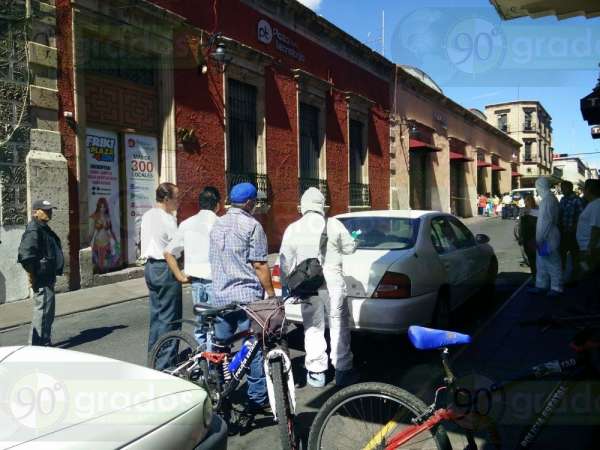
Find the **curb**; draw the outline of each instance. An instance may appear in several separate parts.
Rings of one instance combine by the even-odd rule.
[[[530,281],[532,277],[530,275],[523,283],[520,287],[516,289],[506,301],[482,324],[478,328],[471,336],[472,341],[469,345],[473,344],[484,330],[488,328],[488,326],[492,321],[496,319],[499,314],[526,288]],[[459,358],[468,346],[463,346],[457,351],[451,355],[450,361],[453,362]]]
[[[145,294],[141,295],[119,299],[114,300],[109,303],[105,303],[87,306],[80,309],[55,314],[55,318],[60,318],[69,316],[83,312],[86,312],[104,308],[107,307],[141,299],[148,297],[149,295]],[[0,334],[6,332],[13,330],[26,325],[31,324],[31,320],[26,320],[28,321],[23,321],[4,326],[0,325]],[[183,291],[184,293],[191,288],[187,286],[183,286]]]

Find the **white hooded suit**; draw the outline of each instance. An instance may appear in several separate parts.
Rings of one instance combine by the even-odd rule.
[[[558,226],[559,222],[559,203],[557,199],[550,190],[550,184],[547,178],[541,177],[536,182],[536,188],[541,198],[538,215],[536,231],[536,240],[538,248],[546,244],[550,254],[547,256],[543,256],[537,253],[537,268],[536,287],[545,290],[550,289],[557,292],[562,292],[562,267],[559,249],[560,245],[560,234]]]
[[[309,298],[310,304],[302,304],[302,314],[305,331],[305,367],[310,372],[324,372],[328,369],[327,345],[325,339],[325,312],[328,312],[331,347],[331,360],[335,370],[350,370],[353,364],[353,357],[350,347],[349,311],[346,299],[346,288],[342,266],[342,255],[354,253],[356,246],[355,241],[341,222],[333,218],[327,219],[327,234],[328,238],[325,258],[321,253],[319,247],[322,233],[325,225],[324,206],[325,199],[317,188],[308,188],[301,198],[301,206],[302,218],[288,226],[283,237],[280,252],[280,263],[282,284],[286,285],[286,277],[299,263],[309,258],[320,258],[323,266],[326,285],[317,296]]]

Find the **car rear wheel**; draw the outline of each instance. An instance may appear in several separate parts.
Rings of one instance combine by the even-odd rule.
[[[494,298],[496,287],[496,281],[498,273],[498,261],[496,256],[492,256],[488,269],[485,282],[482,288],[482,292],[483,298],[492,299]]]
[[[452,321],[452,314],[449,295],[447,289],[442,288],[439,293],[433,317],[433,321],[432,323],[435,328],[443,329],[447,329],[451,327]]]

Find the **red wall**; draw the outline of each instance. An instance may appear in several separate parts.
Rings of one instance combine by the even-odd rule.
[[[151,0],[156,4],[184,17],[193,25],[209,31],[219,30],[226,36],[273,56],[273,64],[265,69],[267,171],[271,185],[271,211],[259,218],[268,233],[270,251],[278,250],[281,237],[287,225],[298,217],[298,144],[296,84],[291,69],[299,68],[332,83],[333,87],[327,97],[326,137],[327,173],[331,202],[331,214],[346,212],[348,208],[348,108],[344,92],[351,91],[375,101],[369,120],[369,178],[373,208],[387,209],[389,199],[389,84],[367,71],[255,11],[237,0]],[[204,75],[200,74],[188,46],[187,35],[177,35],[174,40],[176,63],[174,74],[176,115],[176,128],[192,128],[196,130],[197,144],[191,144],[177,149],[177,181],[183,194],[179,219],[184,219],[197,211],[197,195],[202,186],[213,185],[226,195],[223,113],[223,76],[212,68]],[[72,272],[78,271],[79,230],[79,204],[76,168],[75,136],[62,117],[62,110],[74,111],[73,85],[71,7],[68,0],[57,0],[57,44],[59,56],[59,87],[61,127],[64,153],[68,160],[71,204],[70,235]],[[257,24],[261,17],[295,40],[306,61],[302,63],[277,51],[273,44],[265,45],[257,40]]]
[[[327,176],[331,201],[331,214],[347,212],[349,202],[348,181],[347,104],[343,91],[353,91],[377,102],[369,118],[369,176],[373,209],[386,209],[389,205],[389,127],[387,111],[389,107],[389,87],[388,83],[310,40],[279,24],[236,0],[213,0],[208,2],[208,7],[200,8],[194,0],[153,0],[157,4],[187,18],[193,25],[210,31],[217,30],[227,36],[272,56],[275,62],[265,69],[267,171],[271,187],[271,209],[268,214],[259,218],[267,232],[271,251],[277,251],[283,232],[289,223],[298,218],[298,144],[296,83],[291,74],[291,69],[299,68],[334,84],[327,100],[326,150],[327,158]],[[224,191],[224,145],[222,121],[223,103],[221,75],[211,71],[206,75],[199,75],[196,70],[179,70],[175,72],[177,127],[192,127],[196,129],[201,147],[196,154],[180,154],[178,161],[178,182],[185,194],[181,217],[185,218],[196,211],[195,193],[204,185],[213,184]],[[257,24],[261,17],[295,40],[306,61],[302,63],[279,52],[271,45],[262,44],[257,38]],[[176,45],[185,54],[185,38],[180,36]],[[185,64],[194,64],[190,56]]]
[[[74,112],[74,83],[72,41],[72,10],[70,6],[70,0],[56,0],[56,41],[58,61],[59,127],[62,140],[62,150],[68,166],[69,202],[69,255],[66,255],[70,265],[70,289],[79,289],[79,255],[80,245],[79,222],[79,194],[77,172],[76,133],[67,123],[64,117],[64,111]]]

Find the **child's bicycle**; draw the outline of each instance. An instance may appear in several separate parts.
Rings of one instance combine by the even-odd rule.
[[[492,448],[506,448],[502,443],[494,421],[489,415],[494,395],[499,395],[511,384],[555,375],[559,380],[540,409],[540,414],[523,430],[516,448],[527,449],[533,446],[541,430],[560,405],[561,401],[573,385],[595,373],[592,356],[600,343],[592,338],[591,329],[586,328],[578,333],[571,345],[575,351],[574,357],[561,361],[557,360],[539,364],[507,381],[492,384],[485,388],[474,389],[459,385],[449,363],[448,346],[471,343],[470,336],[449,331],[413,326],[409,328],[409,339],[418,350],[439,350],[445,376],[443,385],[436,389],[433,403],[428,406],[420,399],[407,391],[392,385],[380,383],[361,383],[344,388],[331,397],[319,411],[310,430],[308,450],[361,449],[365,450],[420,449],[451,450],[451,444],[443,425],[453,423],[465,432],[467,443],[465,450],[478,450],[473,431],[485,431]],[[545,325],[537,321],[529,324]]]
[[[276,333],[268,332],[254,322],[250,330],[238,333],[225,341],[215,338],[214,320],[236,310],[243,309],[250,313],[247,306],[234,304],[221,307],[200,304],[194,306],[194,314],[201,316],[211,351],[199,347],[193,336],[183,331],[172,331],[161,336],[152,349],[149,358],[149,366],[155,369],[160,361],[168,360],[167,366],[162,371],[191,381],[205,388],[216,410],[232,428],[247,428],[253,417],[248,411],[235,409],[230,397],[239,385],[245,373],[249,371],[251,361],[258,351],[263,353],[264,369],[267,380],[268,399],[279,431],[282,449],[289,450],[298,448],[298,439],[295,433],[294,421],[295,407],[295,389],[290,358],[288,354],[286,340],[286,328],[284,319]],[[232,347],[241,341],[243,345],[237,353],[232,352]],[[279,305],[283,309],[283,301]]]

